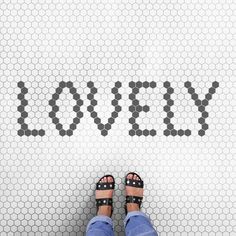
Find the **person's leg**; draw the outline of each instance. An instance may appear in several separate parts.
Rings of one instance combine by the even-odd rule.
[[[148,216],[143,213],[139,211],[133,211],[128,213],[124,221],[126,236],[158,236],[158,235],[155,229],[154,229]]]
[[[96,189],[96,194],[97,212],[97,216],[93,217],[88,224],[86,231],[86,236],[114,236],[112,218],[111,220],[112,210],[112,197],[114,189],[114,180],[112,176],[103,176],[105,177],[101,178],[97,184]]]
[[[114,236],[113,225],[112,220],[110,217],[106,216],[103,216],[99,215],[101,216],[96,216],[89,221],[86,232],[86,236]]]
[[[152,225],[150,220],[149,217],[140,211],[140,208],[143,196],[143,182],[139,176],[135,173],[131,173],[127,175],[126,180],[126,205],[127,215],[124,221],[126,236],[156,236],[158,235],[156,231]]]

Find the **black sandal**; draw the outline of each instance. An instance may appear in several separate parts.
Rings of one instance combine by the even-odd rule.
[[[126,175],[125,180],[125,186],[129,186],[137,188],[142,188],[144,187],[144,183],[140,176],[136,173],[134,172],[130,172]],[[142,204],[143,197],[136,196],[132,196],[128,195],[126,197],[126,202],[124,208],[125,208],[125,212],[127,215],[127,203],[135,203],[139,205],[139,208],[141,208],[141,204]],[[130,174],[138,176],[140,180],[135,180],[127,178],[128,174],[129,176]]]
[[[96,190],[112,190],[110,189],[114,190],[115,186],[115,180],[113,176],[111,175],[106,175],[102,177],[101,177],[99,181],[97,182],[96,186]],[[105,205],[111,206],[112,208],[111,215],[112,217],[113,209],[113,202],[112,198],[99,198],[101,199],[96,199],[96,203],[97,211],[98,212],[99,207]],[[105,177],[112,177],[113,181],[114,182],[99,182]]]

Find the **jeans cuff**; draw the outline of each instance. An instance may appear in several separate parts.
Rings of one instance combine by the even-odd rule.
[[[124,225],[126,228],[126,225],[129,219],[133,216],[142,216],[149,220],[150,220],[148,216],[144,213],[140,211],[132,211],[130,212],[126,215],[126,216],[124,220]]]
[[[100,216],[96,216],[92,218],[89,222],[87,226],[86,232],[87,232],[91,225],[92,224],[96,222],[103,222],[107,223],[113,227],[113,223],[111,218],[107,216],[99,215]]]

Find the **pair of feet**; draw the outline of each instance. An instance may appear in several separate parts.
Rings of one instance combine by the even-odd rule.
[[[130,186],[125,186],[126,196],[134,196],[143,197],[143,188],[139,188]],[[96,199],[108,198],[112,198],[114,190],[112,189],[108,189],[110,190],[96,190]],[[104,206],[99,206],[98,210],[97,215],[104,215],[110,217],[112,212],[112,206],[106,205],[102,205]],[[127,212],[135,211],[139,211],[140,209],[139,205],[135,203],[127,203]],[[113,178],[108,176],[103,178],[98,182],[102,183],[111,183],[114,181]],[[141,180],[139,176],[134,173],[132,174],[128,174],[126,178],[132,180],[137,180],[137,181]]]

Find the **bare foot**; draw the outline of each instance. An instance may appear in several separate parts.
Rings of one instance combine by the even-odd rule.
[[[96,194],[96,199],[105,198],[112,198],[114,189],[111,189],[107,190],[96,190],[95,196]],[[112,206],[104,205],[103,206],[99,206],[98,210],[97,215],[104,215],[110,217],[111,217],[112,210]],[[112,177],[105,177],[100,180],[101,183],[110,183],[114,181]]]
[[[144,192],[143,188],[139,188],[130,186],[126,186],[126,196],[134,196],[143,197],[143,190]],[[127,210],[128,212],[135,211],[140,211],[140,208],[138,204],[134,203],[127,203]],[[127,177],[127,178],[133,180],[131,179],[136,180],[140,180],[140,178],[135,174],[129,174]]]

